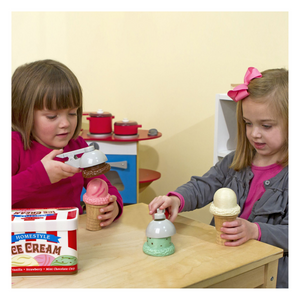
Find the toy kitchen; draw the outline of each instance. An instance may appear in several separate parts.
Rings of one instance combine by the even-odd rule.
[[[100,149],[107,157],[107,162],[112,168],[104,175],[110,180],[111,184],[117,188],[123,199],[123,204],[133,204],[139,202],[139,193],[154,181],[160,178],[160,173],[153,170],[139,168],[138,142],[145,140],[157,139],[163,135],[155,129],[145,130],[139,128],[143,127],[135,121],[129,120],[125,118],[112,124],[115,117],[109,112],[100,109],[95,112],[85,112],[83,114],[89,122],[89,130],[82,130],[81,135],[88,144],[97,143]],[[86,192],[83,190],[82,195]]]

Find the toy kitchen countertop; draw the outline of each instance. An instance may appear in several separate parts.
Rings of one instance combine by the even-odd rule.
[[[110,134],[92,134],[87,130],[81,130],[81,136],[87,143],[94,142],[98,143],[101,151],[106,155],[108,159],[107,163],[111,164],[111,170],[104,174],[116,188],[117,188],[121,195],[125,204],[133,204],[139,202],[139,194],[153,182],[161,177],[160,173],[154,170],[144,169],[139,168],[139,147],[138,145],[140,141],[150,140],[159,138],[163,135],[155,129],[146,130],[138,129],[136,135],[115,135],[114,133]]]
[[[110,142],[138,142],[138,141],[154,139],[158,138],[162,136],[162,133],[158,132],[157,131],[157,135],[148,135],[149,130],[145,130],[139,129],[138,131],[138,135],[136,136],[117,136],[113,134],[105,135],[90,135],[88,130],[84,130],[81,132],[81,136],[87,141],[92,140],[96,140]]]

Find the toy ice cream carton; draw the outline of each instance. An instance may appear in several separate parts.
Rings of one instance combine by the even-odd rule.
[[[23,209],[12,209],[11,216],[12,231],[11,236],[11,263],[13,276],[36,275],[73,274],[77,272],[77,261],[78,263],[77,246],[78,208],[72,207],[67,208]]]

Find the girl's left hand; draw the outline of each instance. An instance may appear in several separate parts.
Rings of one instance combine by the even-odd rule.
[[[109,201],[110,201],[108,205],[105,207],[100,209],[100,211],[102,214],[98,216],[98,219],[101,221],[100,226],[103,227],[110,225],[118,215],[119,211],[119,207],[116,200],[117,200],[117,197],[115,195],[111,195]]]
[[[237,219],[231,222],[224,222],[222,227],[221,228],[221,232],[222,230],[223,234],[221,234],[221,238],[228,240],[232,240],[232,242],[225,242],[224,246],[237,246],[242,244],[251,239],[258,239],[259,233],[258,226],[254,223],[252,223],[246,220],[241,218],[237,218]]]

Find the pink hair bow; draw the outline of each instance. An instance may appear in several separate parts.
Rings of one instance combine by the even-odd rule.
[[[245,75],[244,80],[244,84],[239,85],[234,88],[234,89],[229,91],[227,94],[230,98],[231,98],[236,102],[237,102],[245,98],[249,95],[248,90],[248,85],[252,79],[262,77],[262,75],[257,69],[253,67],[249,67]]]

